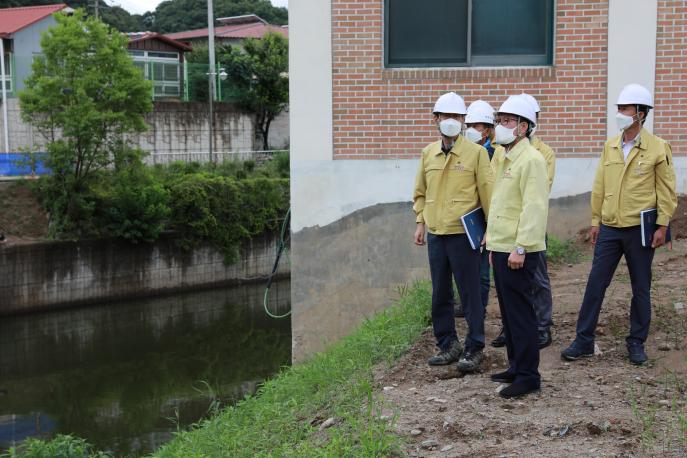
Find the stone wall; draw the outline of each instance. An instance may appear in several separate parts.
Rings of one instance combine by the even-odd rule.
[[[157,295],[162,293],[265,279],[271,271],[276,254],[278,235],[270,234],[246,242],[241,249],[239,261],[226,266],[222,253],[207,244],[190,251],[184,251],[177,247],[174,236],[167,236],[153,244],[132,244],[119,240],[99,240],[75,242],[46,242],[16,245],[0,245],[0,315],[39,311],[100,301]],[[283,258],[278,271],[280,277],[290,272],[288,261]]]
[[[131,137],[133,143],[150,154],[149,159],[150,163],[165,163],[174,160],[206,160],[209,145],[208,112],[207,104],[194,102],[155,102],[153,111],[146,116],[146,122],[149,127],[147,131]],[[261,150],[262,145],[253,138],[254,116],[229,103],[214,103],[214,134],[213,151],[225,156],[230,152]],[[32,126],[21,121],[18,98],[8,98],[9,151],[17,151],[21,148],[30,148],[36,151],[45,151],[46,140],[40,132]],[[289,146],[289,115],[287,110],[273,121],[270,131],[270,149],[281,149]],[[0,121],[0,152],[4,147],[4,131]],[[3,115],[0,109],[0,120]]]

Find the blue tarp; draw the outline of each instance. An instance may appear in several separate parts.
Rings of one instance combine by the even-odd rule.
[[[0,153],[0,176],[20,176],[31,175],[31,169],[27,154],[21,153]],[[51,173],[50,169],[46,168],[44,163],[47,153],[34,153],[37,157],[35,175],[45,175]]]

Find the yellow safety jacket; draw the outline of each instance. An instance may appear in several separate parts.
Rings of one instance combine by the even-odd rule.
[[[548,211],[548,181],[545,161],[540,153],[532,147],[528,139],[523,137],[507,154],[504,148],[494,154],[496,175],[487,228],[487,250],[510,253],[519,245],[529,252],[546,250],[545,239]]]
[[[439,235],[465,233],[460,217],[481,205],[488,218],[494,177],[487,151],[481,146],[466,140],[463,136],[459,136],[447,156],[441,150],[441,140],[430,144],[422,150],[421,158],[416,177],[413,198],[416,223],[426,223],[428,232]]]
[[[672,151],[670,145],[662,139],[642,128],[638,139],[625,161],[622,148],[622,134],[608,140],[605,144],[596,173],[591,198],[592,219],[591,226],[597,226],[601,223],[613,227],[628,227],[640,225],[640,212],[652,208],[657,208],[658,213],[657,224],[667,226],[677,206],[676,181],[672,158]]]
[[[546,163],[548,181],[549,185],[549,191],[550,191],[554,180],[555,172],[556,160],[554,151],[538,137],[531,137],[530,140],[531,145],[538,151],[540,152],[544,159]]]

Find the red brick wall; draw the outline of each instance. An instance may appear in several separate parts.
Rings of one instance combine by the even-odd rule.
[[[556,5],[554,67],[473,69],[467,68],[419,69],[384,68],[383,17],[384,0],[332,0],[333,90],[334,159],[374,159],[415,158],[425,144],[438,138],[430,113],[437,97],[446,91],[456,91],[469,103],[481,97],[497,109],[507,96],[525,91],[536,97],[542,107],[538,135],[555,149],[558,157],[597,157],[606,138],[606,93],[608,0],[557,0]]]
[[[675,155],[687,155],[687,3],[683,0],[658,0],[658,13],[656,55],[655,105],[654,132],[671,143]]]

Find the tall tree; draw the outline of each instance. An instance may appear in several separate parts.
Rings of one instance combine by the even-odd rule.
[[[57,197],[51,212],[66,225],[71,221],[83,220],[78,214],[81,193],[97,178],[98,172],[114,164],[121,164],[131,153],[124,140],[125,133],[145,131],[144,114],[152,109],[150,82],[145,80],[126,51],[127,37],[114,31],[95,18],[85,18],[83,11],[77,9],[73,16],[56,14],[57,25],[48,30],[40,40],[44,58],[34,59],[31,76],[25,82],[27,88],[19,93],[22,119],[38,128],[48,140],[48,166],[54,170],[50,180]]]
[[[264,150],[269,149],[269,131],[272,121],[284,110],[288,103],[288,41],[280,33],[270,33],[259,39],[248,39],[243,42],[243,48],[237,47],[224,48],[225,52],[217,58],[221,61],[235,86],[238,104],[255,114],[255,138],[261,142]]]
[[[207,27],[207,0],[168,0],[159,4],[154,13],[154,30],[161,33],[166,33],[203,28]],[[273,6],[269,0],[214,0],[214,14],[216,18],[252,14],[256,14],[271,24],[282,25],[288,23],[288,13],[286,8]]]

